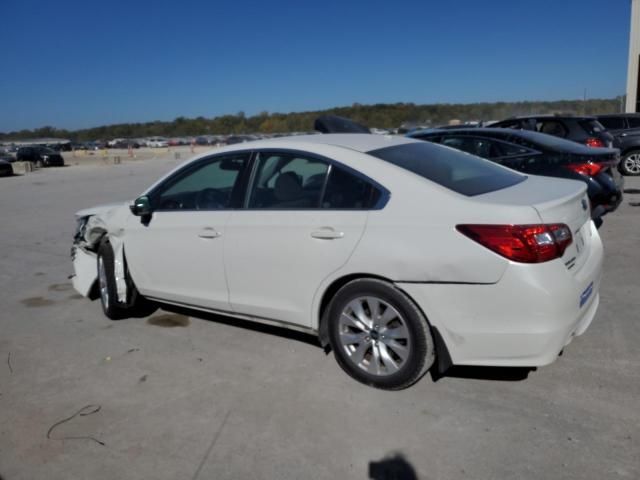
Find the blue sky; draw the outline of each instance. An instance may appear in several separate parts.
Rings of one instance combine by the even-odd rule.
[[[364,1],[174,1],[0,0],[0,43],[3,47],[0,74],[0,132],[49,125],[61,128],[82,128],[114,123],[171,120],[178,116],[213,116],[241,111],[246,113],[303,111],[360,103],[399,102],[427,103],[566,99],[581,98],[586,87],[588,97],[613,97],[625,92],[630,0],[548,0]]]

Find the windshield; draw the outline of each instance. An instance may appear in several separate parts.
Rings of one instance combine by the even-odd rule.
[[[525,180],[526,177],[473,155],[449,148],[426,142],[420,142],[388,147],[368,152],[368,154],[398,166],[463,195],[472,196],[491,192],[512,186]]]
[[[50,148],[46,147],[39,147],[38,150],[40,153],[47,154],[56,154],[57,152]]]

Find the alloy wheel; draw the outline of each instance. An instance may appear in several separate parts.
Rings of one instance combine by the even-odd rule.
[[[403,367],[410,355],[411,343],[410,332],[405,319],[399,311],[381,298],[370,296],[356,298],[350,301],[342,311],[339,321],[339,339],[342,348],[352,363],[369,374],[382,377],[394,374]]]
[[[623,168],[626,172],[631,174],[636,175],[640,174],[640,153],[634,153],[624,158],[623,163]]]

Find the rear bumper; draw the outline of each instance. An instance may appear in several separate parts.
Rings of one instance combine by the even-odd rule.
[[[589,257],[577,272],[570,271],[558,260],[542,264],[530,265],[512,263],[499,283],[486,285],[430,284],[397,284],[417,302],[431,323],[440,332],[454,364],[469,365],[535,367],[552,363],[565,346],[575,337],[585,332],[597,313],[603,254],[602,244],[593,223]],[[589,290],[588,298],[584,298]]]

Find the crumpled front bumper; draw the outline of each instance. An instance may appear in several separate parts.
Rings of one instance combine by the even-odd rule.
[[[77,292],[86,297],[90,295],[92,289],[97,280],[97,254],[89,252],[74,244],[71,249],[71,256],[73,264],[74,272],[72,279],[73,286]]]

